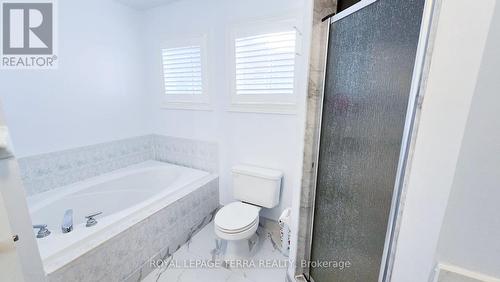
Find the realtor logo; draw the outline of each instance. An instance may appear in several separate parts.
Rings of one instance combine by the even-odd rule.
[[[2,38],[1,67],[13,69],[37,69],[56,68],[57,58],[54,51],[55,43],[54,5],[53,1],[49,1],[29,3],[9,1],[2,2]]]

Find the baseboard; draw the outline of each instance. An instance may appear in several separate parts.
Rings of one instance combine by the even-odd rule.
[[[491,277],[487,275],[472,271],[454,265],[438,263],[437,272],[435,281],[440,282],[500,282],[500,278]]]

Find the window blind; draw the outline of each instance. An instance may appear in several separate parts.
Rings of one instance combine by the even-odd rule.
[[[235,42],[236,70],[236,94],[240,95],[285,94],[293,94],[294,84],[295,49],[296,35],[295,31],[270,33],[253,36],[237,38]]]
[[[188,46],[185,47],[162,49],[162,55],[164,78],[164,82],[165,94],[170,95],[198,95],[202,94],[202,76],[201,53],[201,46]]]

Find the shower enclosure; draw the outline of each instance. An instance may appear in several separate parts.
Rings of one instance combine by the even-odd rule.
[[[328,263],[311,265],[307,277],[316,282],[364,282],[384,280],[385,261],[392,228],[395,202],[398,198],[398,182],[405,159],[406,141],[411,127],[415,96],[411,94],[422,22],[425,0],[363,0],[330,19],[325,80],[324,84],[317,164],[317,171],[310,252],[310,261]]]

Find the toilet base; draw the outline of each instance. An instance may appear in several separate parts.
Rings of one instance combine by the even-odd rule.
[[[221,249],[220,252],[221,259],[230,263],[236,263],[239,261],[247,260],[251,258],[256,252],[259,241],[259,237],[255,232],[249,239],[235,240],[230,240],[218,239],[219,244]]]

